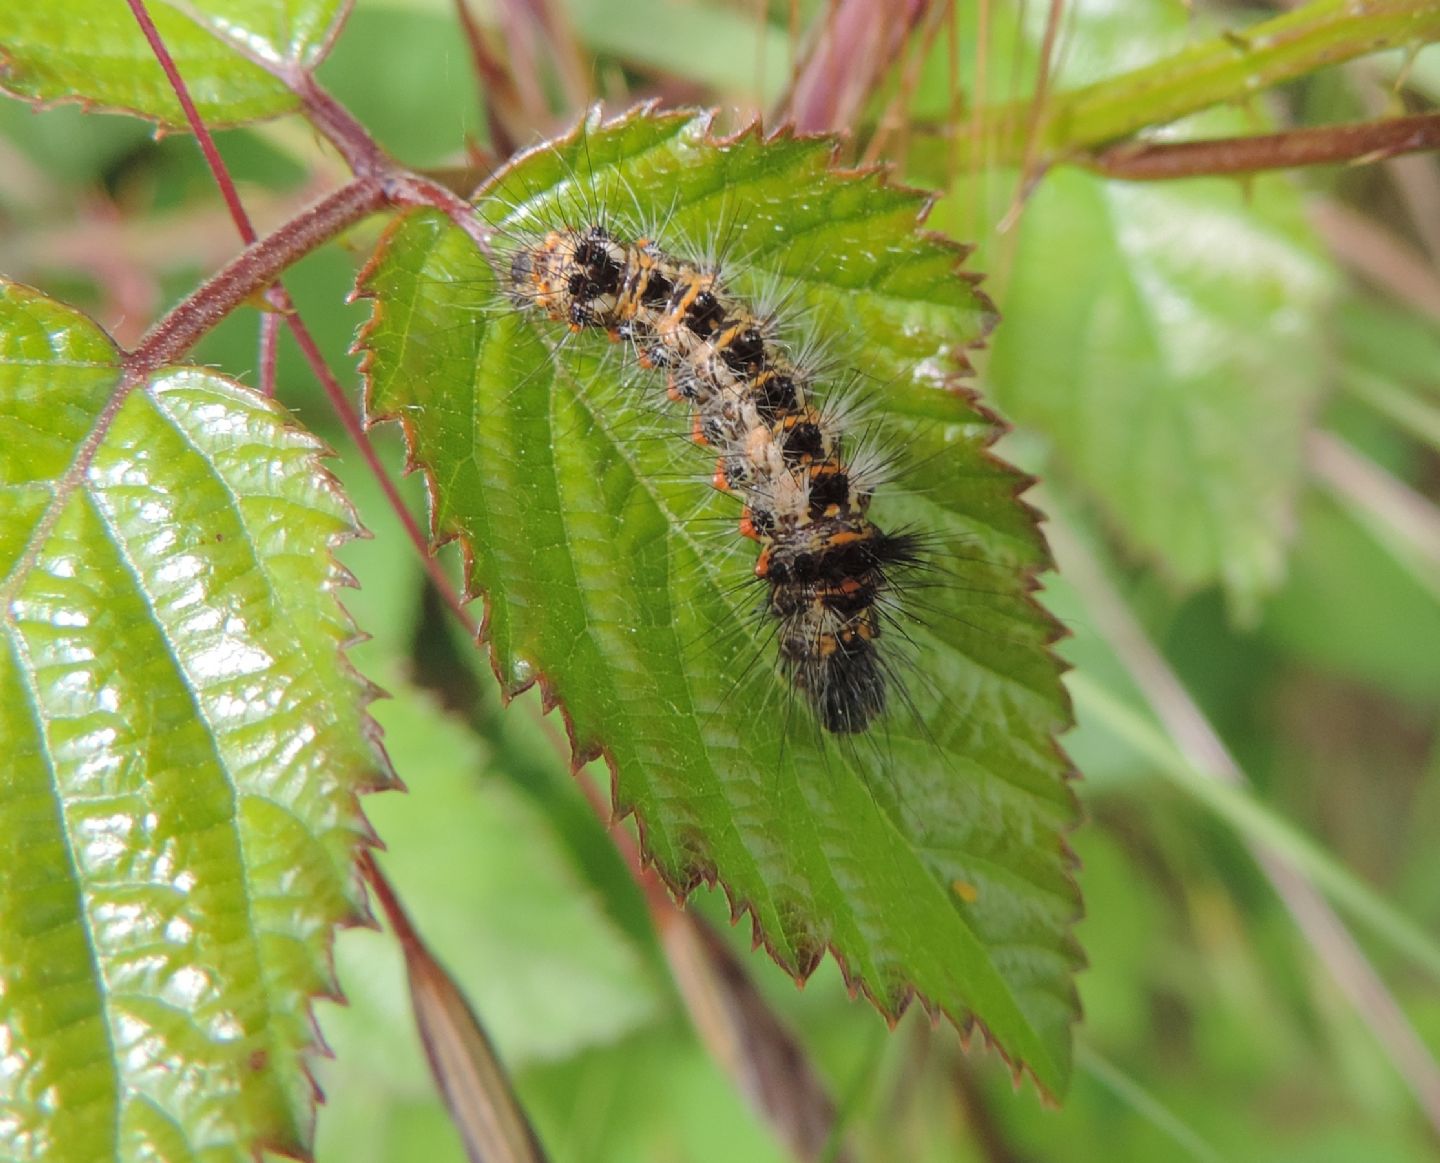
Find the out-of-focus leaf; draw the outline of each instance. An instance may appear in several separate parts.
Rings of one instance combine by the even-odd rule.
[[[1220,582],[1241,618],[1253,617],[1258,601],[1282,581],[1301,471],[1301,439],[1325,382],[1325,306],[1332,287],[1328,269],[1311,248],[1293,190],[1281,180],[1259,180],[1247,187],[1220,181],[1173,182],[1162,188],[1106,182],[1075,170],[1051,173],[1025,209],[1005,311],[989,370],[1001,402],[1013,417],[1052,436],[1058,458],[1101,503],[1130,549],[1159,562],[1185,587]]]
[[[755,18],[754,12],[720,5],[676,4],[668,0],[628,0],[620,5],[611,0],[574,0],[566,6],[577,32],[592,49],[661,73],[677,74],[690,84],[706,84],[719,93],[734,93],[760,106],[770,103],[787,79],[787,62],[795,48],[784,30]],[[683,55],[676,52],[677,45],[685,45]]]
[[[1234,828],[1244,839],[1287,862],[1352,915],[1432,974],[1440,977],[1440,942],[1357,876],[1308,835],[1245,790],[1196,769],[1148,719],[1145,713],[1129,707],[1103,688],[1076,675],[1071,682],[1084,713],[1105,717],[1116,732],[1155,762],[1155,770]]]
[[[397,697],[375,707],[409,795],[383,798],[368,806],[370,816],[389,849],[379,861],[398,889],[426,943],[445,961],[481,1014],[509,1064],[566,1056],[591,1043],[614,1040],[655,1016],[657,987],[640,958],[584,889],[547,823],[509,784],[486,774],[488,759],[476,739],[415,693],[396,686]]]
[[[953,389],[956,349],[984,334],[989,306],[956,271],[957,251],[914,230],[923,201],[874,177],[831,173],[826,141],[709,140],[703,119],[635,115],[527,156],[486,195],[479,212],[504,230],[568,220],[604,200],[611,224],[630,215],[664,222],[672,250],[727,240],[737,286],[784,288],[792,313],[808,308],[816,334],[859,363],[873,427],[898,448],[896,482],[875,499],[881,525],[917,524],[935,538],[934,569],[911,636],[915,663],[906,704],[869,738],[842,747],[817,735],[772,670],[764,628],[751,628],[755,600],[739,592],[754,571],[753,551],[723,528],[739,514],[696,480],[708,467],[679,437],[688,420],[674,414],[675,439],[657,438],[660,377],[632,379],[598,336],[557,344],[563,332],[516,313],[467,236],[433,214],[412,215],[390,233],[364,284],[378,302],[368,334],[371,415],[403,417],[416,457],[434,481],[433,522],[440,537],[462,536],[473,557],[472,586],[488,597],[488,638],[506,687],[517,690],[540,677],[565,706],[579,756],[603,752],[614,763],[618,804],[639,816],[649,856],[677,891],[718,876],[782,966],[804,978],[829,947],[886,1015],[899,1014],[917,993],[964,1027],[979,1019],[1005,1051],[1054,1091],[1067,1079],[1078,951],[1068,930],[1079,909],[1063,837],[1076,811],[1054,735],[1070,721],[1050,645],[1057,628],[1030,597],[1034,574],[1049,562],[1031,510],[1015,499],[1024,479],[985,451],[994,425]]]
[[[1347,299],[1338,321],[1345,354],[1358,364],[1376,373],[1408,383],[1432,401],[1440,398],[1440,332],[1433,321],[1388,303],[1353,295]]]
[[[613,1160],[683,1160],[687,1163],[795,1163],[795,1158],[774,1139],[768,1127],[741,1097],[683,1019],[678,1017],[672,1025],[656,1027],[614,1046],[596,1048],[568,1061],[527,1071],[520,1080],[522,1095],[542,1137],[552,1145],[556,1158],[572,1163],[609,1163]]]
[[[1295,556],[1293,579],[1266,609],[1265,635],[1298,656],[1329,669],[1355,677],[1414,701],[1418,707],[1433,706],[1440,687],[1440,612],[1431,596],[1378,542],[1330,500],[1317,494],[1304,506],[1302,529]]]
[[[318,442],[292,426],[278,407],[210,371],[176,367],[129,385],[112,342],[86,318],[14,283],[0,289],[0,846],[0,1028],[5,1031],[0,1157],[61,1163],[156,1158],[249,1159],[259,1143],[303,1153],[312,1117],[310,999],[335,990],[328,959],[333,928],[364,916],[352,860],[368,832],[355,797],[387,781],[363,706],[370,693],[340,655],[354,631],[332,592],[346,579],[328,548],[354,532],[348,505],[317,461]]]
[[[483,136],[484,121],[473,70],[463,66],[464,55],[453,2],[438,5],[391,11],[380,5],[362,4],[347,22],[346,29],[319,74],[326,85],[377,141],[408,165],[438,165],[451,162],[462,141]],[[376,45],[384,45],[385,68],[376,68]],[[453,67],[434,68],[434,61],[449,57]]]
[[[132,112],[174,128],[186,128],[185,118],[171,86],[125,0],[45,0],[35,3],[17,2],[0,5],[0,87],[18,96],[40,102],[72,100],[110,110]],[[254,61],[262,60],[273,66],[317,65],[334,22],[344,17],[343,0],[152,0],[146,6],[179,70],[202,118],[211,126],[275,116],[298,108],[298,101],[284,83]]]

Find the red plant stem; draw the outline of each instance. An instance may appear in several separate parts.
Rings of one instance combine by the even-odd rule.
[[[357,177],[376,176],[399,173],[400,168],[384,151],[364,127],[318,83],[308,69],[297,68],[275,74],[285,82],[302,102],[307,120],[328,140],[333,144]]]
[[[380,461],[361,419],[325,360],[308,329],[298,317],[292,314],[288,319],[293,335],[313,373],[319,381],[341,424],[379,484],[388,502],[400,520],[408,538],[417,552],[436,591],[472,637],[478,637],[479,626],[465,609],[463,601],[439,559],[430,550],[429,541],[401,496],[391,476]]]
[[[1379,161],[1403,154],[1440,149],[1440,114],[1432,113],[1341,125],[1297,129],[1271,134],[1235,138],[1169,143],[1132,142],[1113,146],[1095,155],[1072,160],[1108,177],[1136,181],[1168,180],[1185,177],[1231,175],[1316,165]]]
[[[387,920],[402,946],[423,946],[396,892],[375,861],[373,852],[364,848],[360,853],[357,860],[362,875],[374,892],[381,905]]]
[[[386,189],[380,178],[358,178],[243,252],[160,321],[126,357],[127,368],[138,378],[179,358],[226,315],[265,289],[280,272],[360,219],[387,204]],[[346,431],[355,444],[397,514],[439,594],[472,635],[479,630],[441,564],[429,551],[429,542],[378,457],[360,419],[283,289],[276,287],[277,300],[301,350]]]
[[[270,286],[285,269],[350,226],[387,204],[386,186],[378,177],[371,176],[353,180],[242,252],[152,327],[126,358],[128,367],[146,373],[182,357],[205,334],[234,309]]]
[[[213,138],[201,117],[179,72],[142,0],[126,0],[152,51],[167,77],[207,163],[243,241],[248,245],[256,241],[255,232]]]
[[[466,233],[482,255],[493,262],[495,258],[485,225],[473,205],[440,183],[415,173],[401,172],[393,175],[386,185],[387,200],[393,205],[424,207],[440,210],[448,216],[456,226]]]
[[[265,290],[266,299],[284,316],[302,352],[341,423],[375,477],[417,551],[437,592],[473,635],[479,631],[438,559],[429,550],[429,543],[380,460],[358,416],[283,287],[276,283]],[[142,0],[127,0],[183,109],[243,241],[254,245],[256,234],[226,166]],[[324,112],[334,137],[347,143],[358,163],[375,167],[338,193],[364,187],[365,177],[373,178],[389,168],[388,160],[354,119],[311,81],[308,72],[302,74],[303,100]],[[246,294],[245,275],[258,280],[265,267],[255,262],[247,269],[243,262],[261,247],[253,247],[183,303],[205,302],[206,290],[217,291],[203,317],[215,320],[261,288],[257,280]],[[333,236],[323,228],[347,226],[351,210],[362,216],[367,202],[331,198],[293,223],[312,227],[294,232],[291,241],[309,248]],[[167,333],[165,323],[174,321],[179,309],[160,324],[131,356],[132,369],[168,361],[166,335],[175,336],[171,343],[184,343],[184,318]],[[261,321],[261,393],[274,396],[278,315],[268,314]],[[297,251],[279,267],[284,270],[303,252]],[[287,237],[284,226],[266,242]],[[234,303],[224,309],[225,291]],[[325,214],[333,207],[340,214]]]
[[[271,312],[262,313],[260,321],[259,352],[259,392],[268,398],[275,397],[278,359],[278,338],[281,315]],[[266,297],[278,310],[293,312],[294,308],[287,295],[278,284],[268,291]]]
[[[199,114],[186,84],[146,8],[144,0],[127,0],[132,13],[172,88],[243,243],[250,245],[256,241],[256,232],[239,196],[238,190],[207,126]],[[260,331],[260,392],[272,398],[275,393],[276,343],[278,325],[274,316],[262,316]],[[274,287],[266,292],[266,297],[278,312],[293,309],[282,288]]]

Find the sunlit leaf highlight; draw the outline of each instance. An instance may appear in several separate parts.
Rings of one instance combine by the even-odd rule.
[[[150,0],[146,6],[205,123],[215,126],[275,116],[298,108],[298,98],[272,70],[319,64],[331,30],[346,10],[343,0]],[[109,110],[131,112],[178,129],[187,125],[175,93],[127,4],[120,0],[45,0],[41,3],[8,3],[0,7],[0,88],[37,102],[75,101]]]
[[[5,1033],[0,1112],[0,1158],[58,1162],[154,1158],[250,1159],[258,1144],[304,1153],[313,1115],[311,998],[335,991],[328,955],[335,926],[365,916],[353,858],[368,834],[356,794],[386,784],[385,768],[362,707],[371,694],[340,654],[354,632],[333,591],[346,580],[328,548],[355,532],[349,507],[317,460],[318,442],[294,427],[276,405],[207,370],[175,367],[134,383],[109,339],[85,317],[17,284],[0,283],[0,811],[0,1026]]]

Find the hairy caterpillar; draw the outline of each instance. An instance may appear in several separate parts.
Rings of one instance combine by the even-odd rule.
[[[1050,560],[1035,512],[1019,498],[1029,480],[989,451],[1004,426],[962,382],[996,315],[958,245],[921,228],[927,198],[874,172],[840,169],[832,141],[752,128],[721,137],[704,114],[639,110],[607,122],[598,115],[506,162],[472,196],[469,212],[415,211],[392,224],[359,286],[375,303],[363,336],[369,417],[401,424],[410,464],[426,473],[434,541],[460,543],[467,596],[484,603],[479,637],[505,694],[533,688],[563,715],[574,761],[605,760],[618,812],[633,812],[660,875],[680,894],[716,878],[798,978],[833,948],[854,983],[897,1015],[913,996],[943,1000],[964,1021],[984,948],[1022,969],[1015,995],[1032,1029],[1058,1032],[1073,1016],[1074,947],[1061,932],[1077,911],[1061,834],[1075,814],[1055,736],[1070,720],[1052,644],[1060,628],[1032,596]],[[822,579],[790,590],[754,573],[768,546],[734,535],[745,507],[751,524],[788,519],[807,534],[783,542],[795,554],[856,534],[899,545],[841,572],[841,584],[792,615],[813,636],[852,614],[882,628],[858,649],[854,695],[831,683],[832,721],[851,732],[826,730],[822,667],[798,676],[778,643],[788,623],[770,608],[778,595],[822,596]],[[803,636],[796,655],[817,658],[828,642]],[[710,455],[688,442],[692,417]],[[702,487],[718,466],[724,492]],[[840,608],[847,589],[860,612]]]
[[[867,515],[876,481],[844,458],[840,420],[812,402],[813,369],[792,358],[777,339],[774,327],[731,290],[717,269],[672,256],[647,239],[624,240],[597,223],[556,229],[514,251],[508,273],[511,294],[518,303],[576,331],[595,329],[634,345],[643,366],[666,371],[670,397],[693,406],[695,442],[717,449],[714,485],[743,501],[740,532],[762,546],[754,572],[769,588],[765,609],[777,621],[780,668],[809,703],[822,727],[838,735],[862,732],[885,711],[890,670],[879,651],[883,625],[895,603],[897,572],[920,562],[920,539],[914,534],[883,532]]]

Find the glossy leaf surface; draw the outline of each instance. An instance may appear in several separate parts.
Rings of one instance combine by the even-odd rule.
[[[1065,466],[1100,499],[1116,528],[1135,551],[1161,563],[1182,586],[1224,585],[1234,609],[1246,616],[1282,581],[1302,474],[1302,439],[1323,388],[1327,338],[1320,325],[1333,282],[1309,240],[1295,193],[1279,179],[1260,180],[1248,189],[1219,179],[1155,186],[1110,182],[1063,168],[1049,175],[1025,210],[1008,300],[1018,305],[998,335],[989,371],[1003,406],[1018,420],[1056,437]]]
[[[430,474],[436,536],[462,538],[472,559],[471,587],[487,597],[487,630],[496,670],[511,691],[540,679],[565,707],[578,757],[603,753],[614,767],[618,805],[637,814],[649,857],[677,891],[717,877],[783,967],[803,978],[829,947],[855,984],[893,1017],[917,994],[965,1027],[978,1017],[1001,1046],[1052,1091],[1067,1081],[1078,951],[1068,931],[1080,908],[1063,839],[1076,811],[1054,737],[1070,720],[1050,646],[1057,627],[1030,597],[1033,576],[1049,562],[1033,513],[1015,498],[1024,480],[985,451],[994,423],[953,387],[962,347],[981,338],[992,319],[988,303],[957,270],[957,249],[915,231],[924,199],[868,176],[831,173],[826,141],[711,140],[702,119],[636,114],[533,153],[503,174],[478,204],[502,251],[518,234],[600,213],[619,235],[659,222],[661,243],[678,255],[723,250],[727,277],[748,294],[764,292],[843,368],[834,377],[869,408],[863,428],[892,450],[896,479],[874,502],[881,526],[916,525],[935,539],[931,567],[908,596],[914,615],[897,653],[908,691],[882,726],[844,745],[822,736],[774,669],[769,625],[757,617],[753,545],[735,535],[736,504],[705,486],[712,465],[683,439],[689,418],[664,404],[664,379],[636,368],[625,350],[517,312],[493,270],[464,233],[432,213],[406,217],[388,236],[363,285],[378,300],[368,335],[371,416],[402,418],[417,462]]]
[[[309,999],[334,990],[328,956],[334,927],[363,915],[352,859],[367,830],[355,796],[385,781],[362,704],[369,694],[339,653],[354,631],[332,592],[345,579],[327,549],[354,532],[348,506],[317,461],[318,442],[294,428],[275,405],[207,370],[174,367],[132,386],[109,339],[85,317],[17,284],[0,283],[0,902],[0,1028],[5,1029],[0,1157],[61,1163],[150,1158],[249,1159],[258,1143],[293,1152],[307,1149],[314,1101],[304,1058],[313,1047]]]
[[[153,0],[146,6],[207,125],[229,124],[273,116],[295,109],[298,103],[288,88],[259,62],[274,67],[318,64],[331,26],[344,15],[343,0],[196,0],[192,3]],[[8,3],[0,7],[0,86],[22,97],[43,102],[74,100],[108,109],[133,112],[182,129],[186,122],[170,84],[124,0],[46,0],[40,3]]]

